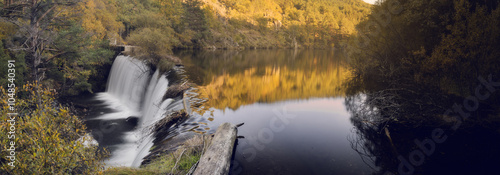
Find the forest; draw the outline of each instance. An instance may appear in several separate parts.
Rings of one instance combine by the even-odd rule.
[[[488,174],[494,171],[492,162],[486,159],[484,155],[498,155],[496,149],[498,143],[490,141],[499,139],[500,114],[500,97],[497,89],[500,85],[500,14],[499,1],[489,0],[402,0],[398,1],[383,1],[374,6],[370,15],[358,25],[357,36],[349,41],[348,52],[352,77],[348,84],[346,103],[359,138],[353,141],[354,148],[363,156],[380,168],[374,174],[396,173],[401,174]],[[441,153],[435,155],[429,154],[420,157],[422,161],[405,165],[415,165],[404,170],[402,162],[418,149],[419,139],[428,138],[430,132],[437,129],[447,133],[448,139],[446,143],[432,142]],[[470,160],[466,164],[462,159]]]
[[[13,1],[6,0],[1,3],[0,37],[2,41],[1,60],[18,59],[18,82],[38,80],[50,88],[57,89],[61,95],[76,95],[84,91],[93,92],[97,75],[99,66],[109,63],[114,54],[109,45],[133,45],[142,48],[140,55],[153,64],[159,64],[161,60],[177,61],[167,58],[173,48],[196,49],[231,48],[235,49],[252,48],[324,48],[341,47],[355,30],[354,26],[370,13],[369,5],[363,2],[354,0],[329,1],[323,0],[305,1],[301,0],[289,1],[280,0],[272,1],[225,1],[209,0],[205,1],[159,0],[101,0]],[[3,73],[6,68],[0,68]],[[0,81],[5,84],[3,77]]]
[[[483,92],[485,88],[479,89],[478,85],[485,82],[489,82],[493,85],[488,90],[497,85],[500,65],[500,34],[500,11],[498,1],[484,0],[468,1],[464,0],[442,1],[426,0],[424,1],[399,1],[398,6],[394,6],[391,1],[385,1],[373,8],[373,13],[358,26],[358,34],[349,44],[348,51],[351,69],[354,76],[352,82],[357,85],[352,90],[365,90],[370,88],[369,92],[388,92],[373,98],[380,98],[387,94],[388,101],[397,100],[399,105],[405,106],[409,109],[413,106],[421,107],[412,109],[430,113],[445,109],[458,99],[463,99]],[[489,97],[484,99],[481,103],[492,105],[499,105],[497,93],[487,93]],[[377,101],[381,108],[394,108],[386,101]],[[420,97],[410,100],[406,100],[407,98],[416,95]],[[408,118],[414,118],[411,114]]]
[[[243,74],[228,75],[224,74],[207,81],[204,96],[218,100],[213,106],[235,109],[242,105],[257,102],[275,101],[314,95],[346,96],[346,105],[359,135],[367,144],[360,147],[377,159],[381,171],[397,169],[398,164],[383,155],[394,154],[392,138],[397,141],[398,135],[393,133],[390,144],[384,135],[374,133],[389,132],[389,124],[396,133],[412,133],[412,129],[432,123],[432,127],[451,126],[466,119],[458,109],[471,104],[476,106],[468,120],[466,128],[485,127],[488,133],[498,133],[500,96],[496,90],[500,85],[500,2],[496,0],[380,0],[374,6],[359,0],[16,0],[2,0],[0,4],[0,80],[2,121],[8,120],[9,109],[7,103],[10,84],[15,84],[18,134],[24,136],[15,138],[20,164],[12,170],[5,158],[7,152],[1,152],[0,170],[21,174],[49,173],[62,174],[97,174],[103,171],[102,159],[108,153],[74,142],[87,131],[80,117],[63,101],[67,98],[103,91],[111,64],[118,53],[117,46],[128,45],[137,46],[138,50],[130,54],[154,67],[165,71],[184,60],[172,56],[173,50],[192,49],[212,50],[219,49],[335,49],[345,51],[348,68],[336,68],[339,75],[327,74],[306,70],[295,72],[290,68],[261,67],[263,74],[256,73],[255,69],[249,69]],[[8,78],[8,60],[15,60],[15,78]],[[242,86],[239,82],[269,82],[257,87]],[[239,91],[253,88],[258,89],[251,97],[240,98],[245,95]],[[290,79],[286,87],[276,80],[286,79],[292,76],[302,77],[301,81]],[[1,148],[7,148],[8,135],[1,134]],[[328,89],[327,85],[338,87],[344,79],[350,79],[341,89]],[[399,135],[401,145],[410,145],[413,140],[405,140]],[[0,128],[10,128],[9,123],[3,121]],[[274,92],[263,87],[270,85],[275,86]],[[273,95],[281,92],[292,92],[282,96]],[[442,113],[450,109],[455,113]],[[473,99],[462,104],[465,99]]]
[[[15,85],[16,109],[22,117],[17,120],[18,131],[22,131],[23,137],[16,138],[16,148],[24,153],[17,156],[23,166],[17,167],[11,171],[22,174],[39,172],[54,173],[92,173],[100,172],[103,164],[98,161],[107,153],[93,154],[96,150],[75,142],[76,138],[85,134],[85,127],[81,122],[81,118],[63,101],[68,97],[103,91],[110,66],[117,53],[116,46],[123,45],[132,45],[140,48],[134,55],[155,67],[165,70],[179,61],[170,56],[173,49],[246,49],[269,48],[342,48],[355,31],[354,27],[370,13],[370,5],[359,0],[341,0],[337,1],[319,0],[306,1],[302,0],[287,1],[283,0],[237,0],[90,0],[0,0],[0,62],[6,63],[10,60],[15,60],[15,78],[7,77],[10,67],[4,66],[0,67],[0,83],[2,87],[2,99],[9,97],[10,91],[6,85]],[[11,168],[2,152],[1,166],[2,172]],[[2,100],[2,119],[9,112],[7,102]],[[28,148],[33,143],[39,143],[40,149]],[[2,135],[2,148],[7,139],[7,135]],[[2,122],[2,128],[8,128],[10,123]],[[61,140],[56,144],[52,144],[49,140]]]

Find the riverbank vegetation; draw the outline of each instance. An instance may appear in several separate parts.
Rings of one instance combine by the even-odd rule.
[[[491,160],[485,157],[497,157],[499,143],[490,141],[500,139],[500,105],[498,89],[500,80],[500,14],[499,2],[490,0],[404,0],[392,1],[388,0],[375,5],[372,14],[358,26],[357,36],[351,40],[348,48],[351,68],[354,77],[349,81],[345,105],[351,114],[351,121],[356,129],[357,138],[352,140],[353,149],[357,150],[361,156],[379,168],[374,174],[398,173],[403,174],[438,174],[442,173],[455,174],[487,174],[496,171]],[[445,142],[428,140],[440,131],[447,138]],[[418,160],[416,164],[416,154],[420,154]]]
[[[0,101],[1,127],[5,134],[0,134],[1,146],[2,150],[0,154],[0,169],[2,173],[13,174],[96,174],[100,172],[104,169],[102,158],[106,155],[106,151],[98,151],[97,146],[85,144],[92,140],[86,140],[82,137],[86,135],[85,127],[81,119],[71,113],[68,108],[60,105],[56,100],[56,95],[54,91],[47,88],[43,88],[35,83],[27,83],[27,84],[16,88],[18,94],[24,95],[16,98],[17,103],[14,107],[19,115],[8,115],[11,111],[5,100]],[[0,86],[1,93],[0,98],[7,99],[7,90]],[[7,132],[7,127],[9,130],[9,135]]]
[[[400,5],[394,6],[389,0],[374,6],[374,13],[359,25],[358,37],[351,42],[350,53],[352,72],[356,76],[353,82],[360,91],[370,89],[370,93],[378,93],[368,97],[379,110],[395,112],[404,109],[413,110],[413,114],[417,114],[422,116],[404,115],[396,112],[392,115],[391,120],[399,119],[403,121],[418,118],[418,120],[439,116],[456,103],[462,104],[464,99],[482,94],[489,94],[487,98],[481,98],[477,105],[481,105],[480,110],[472,112],[484,118],[488,116],[478,112],[482,110],[492,110],[500,104],[497,100],[500,95],[490,90],[498,85],[500,61],[500,27],[500,9],[497,1],[481,0],[466,1],[462,0],[445,1],[424,0],[420,1],[400,1]],[[491,86],[479,87],[486,82],[490,82]]]

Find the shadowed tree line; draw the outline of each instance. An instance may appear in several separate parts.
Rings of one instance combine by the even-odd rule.
[[[449,0],[445,1],[431,0],[386,0],[376,4],[371,15],[357,26],[358,30],[357,37],[350,41],[348,50],[353,77],[347,84],[346,108],[352,114],[351,121],[355,127],[356,138],[351,139],[353,148],[359,152],[371,165],[375,165],[376,174],[384,174],[390,172],[396,174],[489,174],[496,172],[494,163],[499,161],[498,138],[500,138],[499,95],[497,90],[500,85],[499,69],[500,65],[500,10],[498,1],[486,0]],[[432,138],[432,134],[439,127],[448,138],[442,143],[426,140]],[[415,155],[419,150],[422,156]],[[433,151],[424,152],[433,147]]]
[[[404,1],[400,0],[401,13],[392,16],[389,24],[385,27],[377,23],[377,12],[386,10],[392,1],[384,1],[374,7],[374,13],[358,26],[360,30],[357,39],[350,42],[350,64],[354,75],[350,87],[353,92],[361,91],[371,98],[372,105],[377,107],[381,112],[393,112],[401,108],[409,109],[414,108],[411,112],[422,117],[409,116],[397,114],[391,114],[392,120],[398,119],[402,122],[406,122],[411,119],[422,120],[429,118],[436,117],[435,113],[442,113],[454,103],[461,103],[464,98],[475,95],[477,90],[482,94],[491,94],[479,102],[482,110],[492,110],[499,106],[498,94],[490,89],[498,86],[500,61],[500,31],[500,10],[497,1],[482,0],[472,1],[459,0],[449,1],[420,0],[416,1]],[[489,81],[492,87],[477,87]]]

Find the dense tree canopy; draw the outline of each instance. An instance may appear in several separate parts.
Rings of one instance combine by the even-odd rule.
[[[127,44],[139,46],[139,56],[156,65],[163,59],[167,59],[173,48],[263,48],[275,47],[310,48],[330,48],[336,46],[342,47],[345,40],[351,35],[356,33],[354,26],[370,13],[369,5],[359,0],[341,0],[337,1],[319,0],[295,0],[291,1],[277,0],[258,0],[254,1],[244,0],[141,0],[41,0],[37,1],[0,1],[2,21],[0,19],[0,37],[3,41],[2,59],[15,58],[27,64],[19,66],[19,72],[29,80],[37,80],[61,92],[61,95],[73,95],[86,91],[92,91],[93,86],[89,82],[89,78],[97,73],[98,67],[109,62],[112,53],[108,48],[109,44],[114,45]]]
[[[18,78],[30,80],[44,83],[49,87],[58,90],[63,95],[74,95],[84,91],[92,91],[92,85],[88,83],[89,76],[94,73],[97,66],[107,62],[112,54],[107,48],[104,35],[110,35],[118,30],[115,23],[105,21],[110,19],[103,17],[97,18],[87,14],[87,16],[80,12],[82,2],[77,0],[65,1],[17,1],[11,4],[2,4],[2,9],[0,13],[2,17],[2,33],[4,33],[2,49],[6,56],[1,59],[14,58],[18,61]],[[95,9],[94,5],[87,8]],[[105,23],[104,27],[101,23]],[[29,70],[29,72],[22,70]]]
[[[437,126],[450,124],[450,121],[465,120],[465,118],[454,118],[459,108],[473,103],[477,105],[473,110],[469,110],[474,117],[468,118],[468,124],[472,125],[490,127],[494,125],[482,123],[488,121],[498,124],[498,93],[490,93],[493,87],[499,83],[500,51],[500,22],[500,10],[498,1],[482,0],[455,0],[451,1],[431,0],[413,0],[394,3],[396,1],[383,1],[374,7],[374,13],[358,25],[359,30],[357,36],[349,42],[349,58],[352,72],[354,76],[349,83],[347,91],[350,95],[347,99],[352,102],[353,118],[364,125],[377,128],[381,130],[391,124],[412,128],[427,124],[431,124]],[[480,93],[487,94],[478,101]],[[364,95],[359,95],[360,90]]]
[[[331,47],[342,42],[349,35],[355,33],[354,26],[370,12],[369,5],[363,2],[354,0],[330,1],[323,1],[319,0],[309,1],[296,0],[292,1],[247,1],[243,0],[233,1],[224,0],[220,1],[211,1],[207,0],[201,1],[190,0],[186,1],[174,0],[155,0],[141,1],[123,0],[116,4],[120,10],[119,19],[126,26],[126,30],[121,37],[125,38],[142,28],[148,28],[155,27],[169,36],[165,41],[169,41],[166,46],[168,51],[169,47],[186,48],[215,48],[260,47]],[[140,42],[135,38],[129,41],[134,44]]]
[[[401,84],[412,82],[422,85],[436,87],[446,92],[462,96],[466,96],[473,92],[479,76],[484,77],[491,75],[498,75],[500,63],[499,39],[500,27],[498,20],[500,19],[500,12],[497,1],[481,0],[468,1],[464,0],[445,1],[433,0],[419,0],[417,1],[400,1],[396,13],[390,12],[393,7],[390,1],[385,1],[375,6],[373,14],[358,26],[360,30],[357,38],[351,42],[350,49],[353,69],[356,75],[365,80],[372,82],[397,82]]]

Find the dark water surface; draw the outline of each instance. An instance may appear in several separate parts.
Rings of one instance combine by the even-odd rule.
[[[345,67],[341,55],[333,51],[256,50],[245,51],[182,52],[176,53],[184,62],[190,80],[198,84],[197,90],[192,91],[199,100],[205,100],[200,107],[194,107],[193,115],[199,122],[206,125],[197,129],[196,132],[213,132],[222,122],[229,122],[234,124],[245,123],[238,130],[238,135],[245,137],[238,139],[230,174],[369,174],[373,171],[361,158],[359,154],[352,148],[351,143],[357,136],[352,132],[353,126],[350,121],[350,116],[344,105],[345,90],[342,86],[343,81],[350,75]]]
[[[362,89],[357,85],[363,82],[345,82],[351,74],[346,67],[346,60],[339,51],[325,50],[247,50],[243,51],[182,51],[174,54],[183,60],[188,78],[197,85],[196,89],[189,92],[193,109],[191,121],[200,124],[193,131],[201,133],[212,133],[222,122],[245,123],[238,130],[238,135],[245,137],[238,139],[230,174],[499,174],[500,156],[500,122],[491,116],[498,116],[498,110],[486,104],[482,104],[477,110],[470,113],[471,117],[456,130],[451,127],[459,121],[437,119],[448,109],[453,109],[453,104],[462,104],[465,98],[446,94],[441,94],[430,89],[420,88],[407,95],[398,91]],[[388,114],[403,119],[407,117],[414,120],[388,120]],[[413,102],[420,105],[409,105],[405,102]],[[379,87],[385,82],[376,82]],[[384,105],[397,107],[382,108]],[[439,137],[433,138],[437,132]]]

